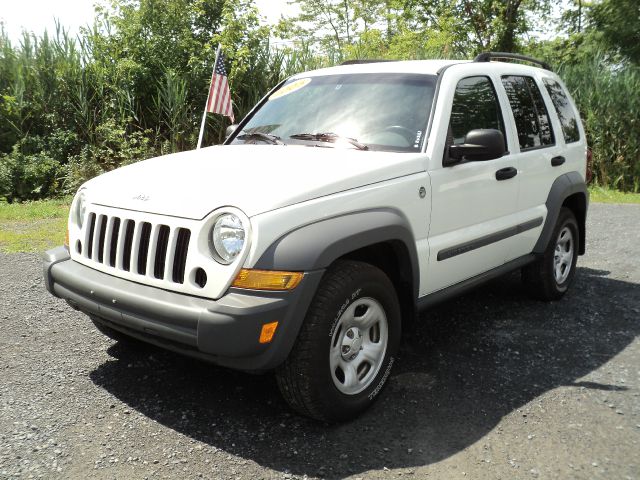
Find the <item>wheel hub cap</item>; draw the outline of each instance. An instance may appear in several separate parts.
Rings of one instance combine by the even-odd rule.
[[[361,332],[358,328],[352,327],[347,330],[344,335],[341,343],[342,345],[342,358],[346,361],[351,361],[355,359],[363,348],[362,346],[363,340]]]
[[[559,285],[565,282],[569,275],[573,263],[574,247],[573,235],[571,229],[568,227],[564,227],[560,232],[557,239],[554,254],[554,277],[557,284]]]
[[[385,357],[388,341],[388,326],[386,314],[381,304],[375,299],[368,297],[363,297],[350,304],[339,317],[332,333],[329,355],[331,375],[334,385],[342,394],[353,395],[360,393],[372,384],[381,368]]]

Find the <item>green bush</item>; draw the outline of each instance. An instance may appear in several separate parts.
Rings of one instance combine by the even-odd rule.
[[[10,153],[6,154],[0,154],[0,196],[10,202],[46,198],[55,196],[61,193],[64,180],[64,166],[72,155],[79,150],[79,141],[77,135],[73,132],[58,129],[54,129],[49,136],[28,135],[19,140],[14,144]]]
[[[122,166],[152,157],[157,153],[150,140],[151,135],[150,131],[127,134],[125,128],[117,125],[114,120],[109,120],[95,128],[95,143],[83,146],[79,154],[71,156],[65,169],[64,182],[64,190],[68,193],[73,193],[86,181],[96,176]]]
[[[20,146],[16,145],[11,153],[0,156],[0,197],[4,197],[10,204],[15,201],[34,200],[54,196],[59,190],[61,173],[62,169],[60,163],[45,153],[25,154],[20,151]]]

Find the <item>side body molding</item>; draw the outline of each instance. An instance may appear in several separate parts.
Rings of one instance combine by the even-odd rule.
[[[547,199],[545,203],[548,212],[542,232],[533,250],[533,253],[543,253],[550,239],[561,208],[566,199],[575,194],[579,194],[578,204],[572,203],[579,210],[579,214],[576,215],[580,231],[579,254],[584,254],[585,248],[585,226],[586,214],[588,206],[589,194],[585,183],[581,175],[577,172],[573,171],[564,174],[558,177],[552,185]]]
[[[419,285],[419,269],[415,238],[407,218],[399,210],[383,208],[356,212],[321,220],[301,227],[282,236],[269,247],[258,260],[253,268],[298,271],[311,271],[326,268],[334,261],[344,255],[365,247],[384,242],[391,242],[394,248],[404,248],[408,254],[410,264],[400,267],[404,270],[410,268],[411,272],[403,271],[404,276],[411,280],[413,287],[413,298],[417,300]]]

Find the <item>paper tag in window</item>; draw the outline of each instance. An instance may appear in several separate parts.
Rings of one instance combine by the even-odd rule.
[[[272,94],[269,98],[269,100],[273,100],[289,94],[294,92],[306,86],[311,82],[311,78],[305,78],[303,79],[297,80],[289,84],[284,86]]]

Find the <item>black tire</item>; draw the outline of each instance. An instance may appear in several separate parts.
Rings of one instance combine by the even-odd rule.
[[[287,360],[276,372],[277,382],[284,399],[297,412],[321,421],[334,422],[352,419],[371,405],[385,385],[395,360],[401,337],[401,317],[399,303],[392,283],[381,270],[369,264],[355,261],[338,261],[328,269],[309,308],[304,322],[295,344]],[[335,339],[342,335],[342,323],[343,313],[348,311],[350,305],[355,310],[361,302],[373,301],[383,312],[386,317],[386,349],[384,354],[380,354],[381,362],[377,362],[377,369],[365,374],[369,380],[361,387],[365,389],[357,393],[345,394],[337,388],[330,364],[330,350],[337,348]]]
[[[574,278],[579,248],[579,228],[575,217],[572,211],[566,207],[562,207],[548,245],[544,253],[533,263],[522,268],[522,279],[529,294],[535,298],[546,301],[553,301],[561,299],[567,291]],[[571,232],[572,252],[571,263],[565,278],[558,282],[554,272],[555,268],[555,256],[560,234],[566,228]]]

